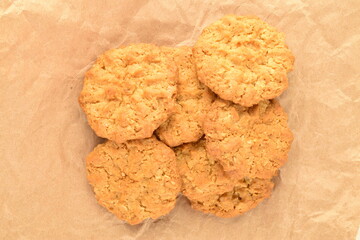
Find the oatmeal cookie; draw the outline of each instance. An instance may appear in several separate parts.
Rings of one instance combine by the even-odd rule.
[[[209,195],[203,198],[194,199],[190,199],[191,205],[193,209],[212,214],[216,216],[225,218],[234,217],[242,214],[254,208],[267,198],[271,197],[270,196],[274,185],[272,181],[267,179],[250,179],[246,178],[241,181],[238,181],[231,191],[226,192],[222,194],[217,194]]]
[[[190,201],[194,209],[199,210],[206,213],[210,213],[222,217],[233,217],[241,214],[257,206],[261,201],[270,196],[273,185],[272,181],[268,179],[250,179],[252,178],[237,179],[232,176],[225,173],[221,165],[213,159],[209,158],[206,152],[204,139],[198,142],[185,144],[179,147],[175,148],[179,173],[183,182],[182,187],[182,192]]]
[[[174,147],[189,142],[195,142],[203,136],[202,123],[207,110],[216,96],[204,85],[198,80],[193,60],[192,51],[192,47],[186,47],[174,48],[164,47],[163,49],[169,56],[173,56],[179,71],[179,78],[177,88],[178,91],[176,101],[176,112],[164,123],[157,129],[156,133],[163,142],[172,147]]]
[[[274,98],[278,96],[287,88],[288,84],[287,73],[293,69],[294,59],[293,55],[284,42],[285,36],[273,27],[256,17],[251,17],[228,15],[213,23],[204,29],[197,41],[194,47],[194,56],[199,80],[222,98],[233,102],[243,106],[249,107],[260,102],[260,101]]]
[[[131,224],[137,224],[148,218],[155,219],[166,214],[174,208],[177,196],[180,190],[181,182],[176,166],[176,160],[174,152],[163,143],[153,137],[147,139],[127,141],[127,142],[120,144],[111,141],[98,145],[88,156],[86,160],[88,182],[92,185],[97,201],[104,207],[121,219],[126,221]]]
[[[107,51],[97,59],[96,63],[92,67],[86,74],[82,91],[79,98],[79,102],[87,117],[89,124],[98,136],[110,139],[118,143],[122,143],[129,140],[146,138],[152,136],[154,130],[167,120],[174,110],[177,78],[178,78],[177,68],[173,59],[160,50],[162,48],[149,44],[136,44]]]
[[[293,136],[287,125],[287,115],[276,100],[266,100],[250,108],[246,108],[228,101],[217,99],[212,105],[206,116],[204,123],[204,130],[206,138],[206,148],[209,156],[220,162],[226,172],[239,178],[249,177],[252,178],[272,178],[280,167],[287,161],[287,156],[292,142]]]
[[[221,165],[215,160],[208,158],[205,147],[205,140],[198,141],[200,142],[183,144],[182,146],[175,148],[175,152],[177,159],[177,165],[182,181],[182,193],[186,196],[191,199],[203,198],[204,196],[223,193],[229,191],[234,187],[234,183],[225,173]]]

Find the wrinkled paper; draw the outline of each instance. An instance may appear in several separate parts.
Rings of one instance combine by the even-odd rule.
[[[0,239],[37,239],[67,240],[78,239],[94,240],[177,239],[217,239],[286,240],[315,239],[340,240],[355,239],[360,223],[360,123],[360,4],[359,0],[335,1],[288,0],[198,1],[190,0],[176,1],[144,0],[136,1],[34,0],[20,1],[0,0]],[[155,221],[150,220],[136,226],[127,225],[97,204],[93,193],[86,180],[84,158],[100,140],[95,136],[77,102],[84,75],[99,54],[106,50],[120,45],[141,42],[172,46],[193,45],[202,29],[212,22],[229,13],[240,15],[257,15],[287,34],[286,42],[296,57],[295,69],[289,76],[289,88],[279,99],[289,115],[289,124],[295,136],[288,163],[283,167],[272,197],[250,212],[232,219],[221,219],[192,210],[184,196],[179,198],[176,208],[168,215]]]

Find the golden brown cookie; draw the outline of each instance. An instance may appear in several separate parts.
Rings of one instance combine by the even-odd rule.
[[[146,138],[151,136],[154,130],[167,120],[170,115],[174,110],[177,78],[178,78],[177,68],[172,58],[167,56],[160,48],[154,45],[146,44],[136,44],[107,51],[97,59],[96,63],[92,67],[86,74],[83,89],[80,95],[79,100],[80,104],[87,116],[88,122],[98,136],[110,139],[118,143],[122,143],[128,140]]]
[[[239,180],[227,175],[223,170],[222,166],[216,161],[209,158],[206,152],[204,139],[196,143],[188,143],[174,149],[175,150],[179,172],[182,180],[182,192],[191,202],[194,209],[213,214],[222,217],[233,217],[243,213],[253,208],[270,195],[273,184],[270,180],[253,179],[247,178]]]
[[[94,192],[99,203],[119,218],[126,221],[131,224],[137,224],[148,218],[155,219],[166,214],[174,208],[177,196],[180,190],[181,182],[176,166],[176,161],[174,152],[163,143],[153,137],[148,139],[128,141],[122,144],[117,144],[111,140],[99,145],[88,155],[86,162],[87,168],[87,177],[89,182],[93,187]]]
[[[206,86],[199,82],[193,61],[192,48],[188,47],[173,48],[167,47],[162,48],[169,56],[173,56],[174,59],[179,71],[179,78],[177,88],[178,91],[176,99],[177,102],[176,107],[176,112],[164,123],[157,129],[156,133],[163,142],[172,147],[174,147],[189,142],[194,142],[200,139],[203,135],[202,124],[206,111],[214,99],[214,95]]]
[[[226,172],[240,179],[245,177],[256,178],[272,178],[280,167],[287,161],[287,156],[292,142],[293,136],[287,125],[287,115],[276,100],[266,100],[250,108],[246,108],[228,101],[217,99],[212,105],[206,116],[204,123],[204,130],[206,138],[206,148],[209,156],[219,161]]]
[[[215,215],[219,217],[234,217],[242,214],[254,208],[267,198],[270,197],[274,185],[271,180],[263,179],[243,179],[242,181],[238,182],[234,188],[230,191],[220,195],[216,194],[208,196],[202,199],[190,200],[192,208],[203,212],[208,213]]]
[[[230,180],[228,176],[226,176],[221,165],[212,159],[208,158],[205,147],[205,140],[200,140],[199,142],[184,144],[176,148],[175,151],[179,173],[183,182],[182,187],[182,193],[190,199],[202,198],[207,195],[220,194],[229,191],[233,188],[235,181]]]
[[[232,101],[243,106],[248,107],[258,103],[262,100],[271,99],[280,95],[288,87],[287,73],[293,69],[294,57],[284,42],[285,36],[274,28],[261,20],[257,17],[251,17],[228,15],[213,23],[204,29],[194,47],[194,56],[199,80],[202,82],[223,99]]]

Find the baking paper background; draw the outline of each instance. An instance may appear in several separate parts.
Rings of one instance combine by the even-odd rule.
[[[307,1],[303,0],[253,1],[148,1],[87,1],[83,0],[69,1],[52,0],[44,1],[18,1],[0,0],[0,239],[12,240],[67,239],[105,240],[162,239],[249,239],[253,240],[292,239],[315,239],[340,240],[355,239],[360,222],[360,33],[360,1]],[[186,199],[180,198],[175,209],[168,216],[136,226],[128,226],[98,205],[85,177],[84,158],[99,141],[90,128],[77,102],[84,75],[99,54],[110,48],[135,42],[142,42],[173,46],[193,44],[204,26],[229,13],[241,15],[257,15],[287,34],[287,43],[296,57],[295,71],[290,74],[290,87],[279,99],[289,115],[289,123],[295,137],[288,163],[282,170],[272,197],[253,210],[242,216],[231,219],[222,219],[202,214],[191,209]]]

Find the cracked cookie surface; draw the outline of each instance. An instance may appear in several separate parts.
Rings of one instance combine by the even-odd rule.
[[[263,179],[249,179],[245,178],[244,180],[238,181],[231,191],[226,192],[222,194],[217,194],[209,195],[203,198],[199,198],[195,200],[190,200],[192,208],[203,212],[212,214],[219,217],[234,217],[242,214],[254,208],[261,203],[265,199],[270,197],[274,185],[271,180]]]
[[[272,181],[267,179],[256,179],[246,178],[238,180],[226,174],[223,170],[222,166],[216,161],[208,157],[205,147],[205,139],[198,142],[185,144],[179,147],[175,148],[175,152],[177,159],[177,163],[182,182],[182,192],[190,201],[194,209],[207,213],[222,217],[233,217],[241,214],[257,206],[261,201],[270,196],[273,185]]]
[[[216,96],[203,84],[198,80],[195,67],[193,60],[192,49],[191,47],[183,47],[177,48],[163,47],[162,50],[170,56],[173,56],[175,62],[178,68],[179,74],[179,78],[177,86],[178,93],[176,99],[176,110],[174,114],[156,130],[156,133],[163,142],[172,147],[174,147],[189,142],[195,142],[203,136],[202,123],[207,110]]]
[[[229,179],[225,174],[221,165],[213,159],[208,158],[205,147],[205,141],[203,139],[195,143],[184,144],[174,149],[177,159],[177,165],[182,181],[182,193],[190,199],[196,199],[208,195],[217,194],[221,194],[232,189],[234,182]]]
[[[83,88],[79,98],[79,102],[87,117],[89,124],[98,136],[112,140],[118,143],[122,143],[128,140],[147,138],[152,136],[154,130],[160,126],[171,114],[174,110],[177,78],[178,78],[177,68],[173,59],[160,50],[162,48],[149,44],[135,44],[128,46],[109,50],[100,56],[85,76]]]
[[[206,147],[208,155],[218,161],[223,167],[227,174],[237,177],[238,179],[246,177],[255,178],[272,178],[280,167],[287,161],[287,156],[292,142],[293,136],[287,125],[287,115],[281,107],[277,100],[266,100],[250,108],[246,108],[228,101],[217,99],[212,105],[206,116],[204,123],[204,130],[206,138]]]
[[[155,219],[168,213],[174,208],[176,202],[176,198],[180,190],[181,182],[176,166],[176,160],[174,152],[163,143],[153,137],[147,139],[130,141],[120,144],[111,141],[98,145],[88,156],[86,160],[87,172],[87,177],[89,182],[92,186],[98,203],[107,209],[121,219],[126,221],[131,224],[137,224],[148,218]]]
[[[199,80],[202,82],[223,99],[232,101],[243,106],[249,107],[260,102],[262,100],[275,98],[281,94],[288,86],[287,73],[293,69],[294,58],[291,52],[285,44],[285,37],[283,33],[278,32],[275,28],[264,22],[257,17],[251,17],[228,15],[213,23],[204,29],[194,47],[194,56]]]

